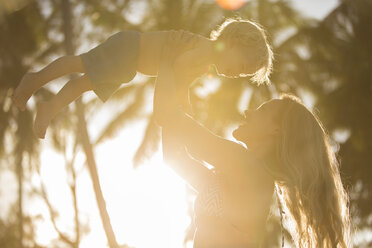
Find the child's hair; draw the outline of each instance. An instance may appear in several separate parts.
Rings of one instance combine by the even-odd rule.
[[[250,50],[255,52],[256,66],[253,74],[240,74],[240,76],[253,76],[252,80],[257,83],[260,84],[265,82],[270,83],[269,76],[272,70],[273,57],[273,53],[271,48],[268,43],[266,35],[264,29],[258,24],[252,21],[246,20],[239,18],[228,18],[215,30],[211,31],[210,38],[213,40],[218,40],[223,41],[227,43],[232,42],[235,44],[238,44],[248,48],[255,48]]]

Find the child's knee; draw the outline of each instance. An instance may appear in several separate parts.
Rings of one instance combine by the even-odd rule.
[[[93,86],[91,81],[88,75],[86,74],[83,75],[79,78],[81,79],[83,84],[84,84],[84,88],[87,90],[93,90]]]
[[[84,64],[81,56],[79,55],[75,55],[77,56],[73,56],[72,61],[73,59],[74,66],[77,70],[79,72],[84,73],[86,72]]]
[[[69,70],[72,72],[78,72],[85,73],[85,68],[82,61],[81,56],[77,55],[65,55],[67,56],[63,56],[60,58],[60,62],[64,64],[65,66],[69,66],[70,68]]]

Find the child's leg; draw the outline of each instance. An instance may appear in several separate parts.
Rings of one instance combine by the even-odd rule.
[[[91,82],[88,76],[85,74],[77,78],[71,80],[60,90],[56,96],[49,101],[43,102],[38,103],[37,108],[37,112],[34,125],[34,130],[36,134],[39,138],[44,138],[46,130],[50,122],[58,112],[77,98],[86,91],[92,90]]]
[[[37,72],[30,72],[25,74],[20,83],[16,89],[13,95],[13,99],[16,105],[21,111],[25,110],[26,103],[33,93],[48,82],[52,80],[71,73],[75,72],[79,72],[84,73],[85,69],[80,56],[63,56],[59,58],[52,62],[41,70]]]

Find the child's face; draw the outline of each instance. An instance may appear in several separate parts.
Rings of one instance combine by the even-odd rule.
[[[216,63],[215,63],[218,74],[227,77],[239,77],[240,74],[251,74],[255,72],[254,69],[255,67],[254,62],[255,62],[253,54],[248,51],[248,49],[237,46],[229,47],[222,51],[220,56]]]

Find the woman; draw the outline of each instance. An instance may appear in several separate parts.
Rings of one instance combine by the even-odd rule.
[[[297,247],[349,247],[350,222],[347,203],[348,197],[341,182],[338,164],[330,147],[326,133],[319,120],[296,98],[288,95],[266,102],[254,111],[245,111],[245,122],[234,131],[233,136],[239,141],[243,142],[245,146],[216,136],[182,111],[178,106],[175,88],[175,78],[172,66],[177,53],[176,41],[172,39],[163,54],[163,59],[155,88],[154,103],[154,112],[157,123],[162,126],[163,136],[163,149],[164,157],[174,168],[198,193],[195,205],[196,222],[197,228],[194,238],[194,247],[237,247],[259,247],[263,239],[264,229],[274,190],[285,213],[294,228],[293,239]],[[209,170],[199,161],[204,161],[214,166],[214,170]],[[177,42],[182,46],[182,37],[176,37]]]

